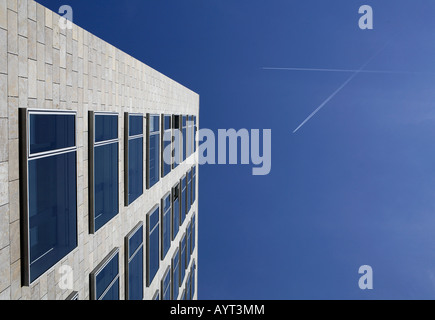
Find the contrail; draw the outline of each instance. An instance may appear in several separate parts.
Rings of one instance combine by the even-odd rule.
[[[422,72],[400,71],[378,70],[366,70],[344,69],[335,69],[313,68],[308,68],[278,67],[262,67],[263,70],[273,70],[296,71],[301,71],[324,72],[330,72],[349,73],[353,73],[358,72],[362,73],[385,74],[435,74],[435,73],[427,72]]]
[[[365,67],[376,57],[378,56],[381,51],[385,48],[389,41],[387,41],[382,48],[378,51],[369,59],[357,70],[355,70],[353,74],[336,90],[318,107],[293,131],[293,135],[295,133],[307,122],[319,111],[337,94],[354,78],[361,72],[362,72]]]

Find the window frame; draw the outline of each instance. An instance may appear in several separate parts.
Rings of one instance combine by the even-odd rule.
[[[172,143],[173,138],[172,133],[172,116],[168,114],[162,114],[161,117],[161,126],[160,130],[161,136],[161,147],[160,154],[161,160],[160,158],[161,164],[161,176],[162,178],[168,175],[172,170],[173,163],[172,150],[173,150]],[[165,172],[165,167],[164,156],[165,142],[169,142],[164,140],[165,133],[166,133],[169,132],[170,134],[170,139],[169,143],[171,151],[171,163],[167,165],[169,166],[169,170],[166,174]],[[169,117],[169,128],[165,130],[165,117]]]
[[[183,139],[181,127],[182,123],[181,122],[181,115],[172,115],[172,121],[171,125],[172,131],[172,140],[174,144],[174,146],[172,152],[172,169],[174,169],[180,164],[183,162],[182,156],[183,152]],[[178,152],[178,161],[176,161],[177,155]],[[176,140],[178,136],[178,143]],[[177,122],[179,124],[176,126]],[[175,132],[178,130],[178,133]]]
[[[130,258],[129,253],[129,242],[132,237],[138,232],[141,227],[143,228],[143,222],[141,221],[125,236],[124,241],[125,253],[124,251],[125,269],[125,300],[130,300],[129,293],[129,274],[130,276],[129,264],[133,258],[135,258],[141,248],[143,249],[144,247],[144,242],[143,233],[142,236],[142,242],[135,251]],[[143,279],[142,284],[142,300],[144,297],[144,278],[141,279]],[[142,250],[142,259],[144,262],[144,254]],[[142,275],[144,271],[145,270],[142,270]]]
[[[146,215],[146,253],[145,257],[146,261],[146,266],[145,270],[146,274],[146,286],[149,288],[156,277],[160,268],[160,255],[161,251],[160,246],[161,248],[160,230],[160,226],[161,222],[160,218],[161,212],[159,204],[156,204]],[[157,260],[157,262],[159,266],[157,269],[156,273],[153,278],[154,279],[150,279],[150,248],[151,250],[150,243],[150,236],[152,232],[150,229],[150,216],[158,209],[159,209],[158,216],[159,222],[158,220],[157,226],[154,226],[153,231],[157,228],[158,236],[158,246],[159,246],[158,250],[159,256]]]
[[[89,110],[88,113],[88,154],[89,152],[88,165],[89,169],[88,176],[89,184],[88,182],[89,204],[89,233],[94,234],[108,223],[120,213],[119,205],[119,161],[120,157],[119,152],[120,141],[119,132],[119,112],[93,111]],[[94,166],[95,158],[95,147],[115,143],[115,140],[118,144],[117,171],[118,181],[117,185],[118,189],[118,211],[112,218],[99,228],[95,229],[95,183],[95,176],[94,178],[95,170]],[[114,116],[116,115],[118,120],[117,135],[117,139],[106,140],[104,141],[95,142],[95,120],[96,116],[100,116],[102,115]]]
[[[169,284],[167,290],[169,290],[169,300],[171,300],[172,296],[172,281],[171,266],[168,266],[165,271],[163,276],[161,280],[161,290],[162,294],[160,298],[161,300],[165,300],[164,298],[166,293],[164,283],[166,279],[167,276],[169,276]]]
[[[160,220],[160,237],[161,241],[160,250],[160,257],[161,261],[163,261],[170,250],[171,245],[172,241],[172,195],[171,191],[169,191],[162,197],[161,201]],[[164,230],[165,224],[164,226],[165,216],[167,214],[169,214],[169,247],[168,247],[166,252],[165,253],[164,242]],[[165,211],[165,207],[164,202],[167,197],[169,197],[169,209]]]
[[[179,231],[181,218],[181,193],[180,186],[181,186],[180,182],[177,182],[171,189],[171,241],[175,240],[176,237]],[[178,213],[174,212],[175,192],[175,190],[178,190],[177,194],[178,202]],[[178,218],[177,230],[175,233],[175,226],[174,219],[177,214]]]
[[[100,298],[105,296],[105,295],[111,287],[115,284],[116,280],[120,280],[120,276],[119,271],[120,271],[119,264],[119,248],[114,248],[93,270],[89,275],[90,279],[90,300],[100,300],[102,299]],[[103,292],[99,298],[97,299],[96,294],[97,289],[96,286],[96,278],[97,276],[107,265],[116,255],[117,253],[118,255],[118,273],[112,281],[108,286]],[[118,294],[120,298],[120,282],[118,282]]]
[[[47,270],[37,277],[31,282],[30,267],[31,263],[30,250],[31,246],[30,242],[29,191],[29,160],[33,160],[72,152],[76,152],[75,159],[75,174],[76,216],[76,246],[54,264],[58,263],[66,256],[78,248],[78,208],[77,204],[78,194],[78,157],[77,134],[77,112],[72,110],[32,109],[34,108],[18,108],[19,126],[19,167],[20,221],[21,275],[22,286],[29,286],[37,281]],[[74,115],[74,147],[69,147],[31,154],[30,150],[30,114],[61,115]]]
[[[187,178],[187,174],[184,174],[180,179],[179,186],[180,184],[180,196],[179,194],[180,200],[180,215],[179,222],[180,226],[183,225],[184,222],[188,214],[187,208],[188,210],[187,201],[187,183],[188,179]],[[183,187],[183,180],[185,181],[185,185],[184,190]],[[185,193],[183,197],[183,190],[184,192]],[[183,212],[183,207],[184,209],[184,215]],[[185,204],[184,205],[184,206],[181,205]]]
[[[159,182],[161,177],[163,177],[162,172],[163,174],[162,157],[163,153],[162,152],[163,145],[162,130],[162,123],[161,118],[164,118],[159,114],[153,114],[147,113],[145,119],[146,117],[146,153],[145,158],[146,156],[146,179],[145,177],[146,183],[146,189],[148,190],[150,189]],[[158,174],[157,181],[151,185],[150,180],[150,154],[151,156],[150,149],[150,142],[151,136],[155,135],[159,135],[158,139],[159,147],[158,155],[160,158],[157,162],[158,169],[157,170]],[[151,124],[150,126],[151,117],[159,117],[159,130],[150,132]]]
[[[144,134],[144,123],[143,119],[145,114],[139,113],[133,113],[125,112],[124,115],[124,206],[127,207],[144,194],[144,167],[143,169],[145,135]],[[135,199],[130,202],[129,185],[129,180],[130,156],[129,158],[130,141],[133,140],[139,139],[142,138],[142,192]],[[129,131],[130,127],[130,116],[142,116],[142,134],[135,135],[131,136]]]
[[[177,247],[171,259],[171,300],[178,300],[180,284],[180,251]],[[178,268],[177,273],[178,280],[176,284],[175,285],[174,280],[175,268]],[[174,261],[178,256],[178,260],[176,265],[174,267]],[[177,293],[175,297],[175,294],[175,288],[177,289]]]

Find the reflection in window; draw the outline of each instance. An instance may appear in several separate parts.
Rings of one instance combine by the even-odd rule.
[[[23,284],[28,286],[40,276],[74,249],[77,245],[77,195],[76,191],[77,183],[77,151],[75,135],[76,112],[60,112],[29,111],[23,108],[20,112],[20,131],[21,165],[20,169],[22,212],[21,220],[23,233],[22,237],[23,263]]]
[[[90,153],[89,165],[90,163],[90,182],[89,186],[90,196],[90,233],[94,233],[98,230],[119,213],[118,202],[119,189],[118,182],[118,149],[119,145],[118,138],[118,114],[98,113],[90,112],[89,117],[90,125],[89,129],[90,143],[89,149]]]
[[[143,135],[143,114],[133,114],[125,113],[125,163],[125,193],[126,197],[125,201],[126,205],[130,204],[140,196],[143,194],[143,146],[144,142]]]
[[[143,278],[144,271],[143,264],[144,260],[143,247],[143,225],[141,221],[126,237],[125,241],[126,245],[126,249],[125,253],[126,259],[126,300],[142,300],[144,295],[143,288],[144,279]]]
[[[119,249],[115,248],[90,274],[91,300],[119,300]]]
[[[159,268],[160,255],[159,240],[159,214],[160,216],[158,204],[147,216],[147,278],[147,287],[151,284]]]
[[[147,189],[148,189],[155,185],[159,181],[160,171],[159,173],[160,157],[160,119],[159,115],[152,115],[148,114],[147,117]]]

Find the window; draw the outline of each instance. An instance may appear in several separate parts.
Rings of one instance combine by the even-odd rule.
[[[196,243],[195,240],[196,242],[195,236],[196,238],[196,231],[195,218],[195,214],[193,214],[192,221],[192,236],[191,234],[192,240],[191,250],[192,254],[195,248]]]
[[[162,300],[171,300],[171,269],[169,266],[166,270],[161,282]]]
[[[152,299],[153,300],[160,300],[160,297],[159,290],[157,290],[154,295]]]
[[[182,131],[183,145],[182,160],[183,162],[186,158],[187,146],[187,136],[186,138],[187,130],[187,125],[186,120],[187,122],[186,116],[182,116]]]
[[[184,293],[186,293],[184,289],[180,297],[180,300],[186,300],[186,294]]]
[[[176,186],[172,188],[172,239],[173,241],[178,233],[180,217],[180,209],[179,194],[180,196],[179,184],[176,185]]]
[[[125,169],[124,167],[125,197],[125,202],[126,206],[130,204],[140,196],[143,194],[143,146],[144,142],[143,135],[143,114],[133,114],[125,113],[125,117],[124,136],[125,140],[124,149],[124,161]]]
[[[186,266],[186,235],[183,235],[183,236],[180,242],[180,286],[183,281],[185,276]]]
[[[143,224],[141,221],[125,238],[125,263],[126,267],[125,276],[126,300],[142,300],[144,292],[143,289],[143,285],[144,281],[143,276]]]
[[[119,249],[115,247],[109,254],[90,274],[90,286],[91,300],[119,300]]]
[[[171,244],[171,193],[169,192],[163,197],[161,206],[162,210],[161,225],[161,233],[162,245],[161,260],[164,260],[169,249]]]
[[[118,204],[119,199],[118,170],[118,115],[113,113],[95,113],[92,111],[89,112],[89,199],[90,233],[94,233],[98,230],[119,213]]]
[[[20,186],[22,245],[22,261],[23,285],[28,286],[51,267],[77,247],[77,152],[75,132],[76,128],[76,112],[60,112],[34,111],[20,108],[19,114],[20,120]]]
[[[162,116],[162,147],[161,155],[162,163],[162,177],[166,176],[171,170],[172,162],[172,156],[171,158],[172,150],[169,154],[169,152],[171,149],[171,141],[172,137],[171,126],[171,116],[169,115],[166,115]],[[165,158],[165,154],[164,150],[167,150],[168,154]]]
[[[159,115],[153,115],[147,114],[146,118],[147,124],[147,149],[146,156],[147,178],[146,185],[147,189],[149,189],[156,184],[159,180],[160,173],[159,168],[160,160],[159,162],[160,152],[160,128]]]
[[[160,255],[159,240],[159,214],[159,207],[157,204],[147,215],[147,270],[147,286],[149,286],[153,280],[159,268]]]
[[[191,299],[194,299],[195,291],[195,284],[196,270],[196,266],[195,261],[192,262],[191,273]]]
[[[172,297],[171,295],[172,300],[177,300],[178,298],[180,282],[179,267],[179,249],[177,249],[172,259],[171,267],[172,279]]]
[[[196,150],[196,135],[197,131],[196,116],[193,116],[193,123],[194,127],[193,138],[193,152],[197,151]]]
[[[192,171],[192,206],[195,202],[196,198],[196,166],[193,166]]]
[[[79,300],[79,295],[77,291],[73,291],[66,299],[67,300]]]
[[[187,173],[187,209],[186,214],[188,214],[190,210],[192,202],[192,196],[191,198],[192,192],[192,170],[189,170]]]
[[[191,294],[191,283],[192,275],[190,272],[188,276],[187,275],[186,286],[186,300],[190,300],[192,299]]]
[[[181,220],[180,225],[182,225],[185,219],[186,215],[186,176],[183,176],[181,180],[181,199],[180,203],[181,209]]]
[[[173,168],[177,168],[178,164],[182,162],[180,158],[182,151],[183,146],[181,133],[180,128],[180,116],[178,115],[173,115],[173,123],[172,121],[173,135],[174,147],[172,155],[174,160],[173,163]]]
[[[194,131],[193,118],[192,116],[188,116],[187,119],[187,143],[186,141],[187,149],[187,156],[190,156],[193,152],[193,139]]]
[[[192,253],[191,248],[191,239],[192,241],[191,234],[192,230],[191,229],[191,223],[189,223],[187,227],[186,244],[187,263],[187,265],[189,264],[191,253]]]

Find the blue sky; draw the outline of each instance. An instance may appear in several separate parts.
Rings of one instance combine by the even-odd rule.
[[[84,1],[39,0],[42,4],[55,11],[63,4],[70,4],[74,10],[74,22],[101,38],[200,94],[201,100],[200,126],[215,130],[222,128],[272,129],[272,172],[266,176],[251,176],[251,166],[233,165],[205,165],[200,167],[199,222],[199,298],[204,299],[435,299],[435,110],[435,44],[433,37],[435,26],[435,4],[432,0],[408,1],[399,0],[369,1],[339,0],[326,1],[254,0],[132,0],[126,1],[100,0]],[[400,74],[359,74],[321,110],[294,135],[293,130],[351,75],[346,73],[262,70],[262,67],[287,67],[357,69],[385,45],[365,69],[405,72]],[[358,267],[367,264],[373,267],[375,289],[362,291],[358,286]],[[374,13],[374,30],[360,30],[358,9],[362,4],[372,5]]]

